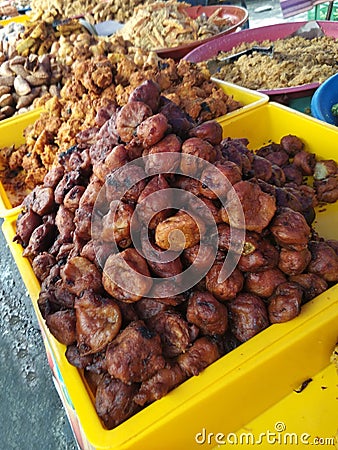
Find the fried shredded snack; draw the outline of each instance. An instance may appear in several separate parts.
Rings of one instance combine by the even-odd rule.
[[[223,18],[219,16],[220,9],[217,9],[209,18],[201,17],[195,20],[188,16],[185,10],[190,4],[173,0],[167,1],[158,1],[141,5],[136,8],[132,17],[128,20],[123,28],[117,32],[117,34],[130,41],[137,47],[149,50],[174,47],[206,38],[219,33],[232,25],[230,18]]]
[[[327,36],[318,37],[310,40],[298,36],[274,41],[267,40],[260,42],[243,43],[235,47],[229,52],[222,52],[217,55],[217,59],[237,53],[257,45],[264,47],[274,46],[273,56],[255,52],[250,55],[244,55],[234,62],[224,66],[215,75],[219,79],[235,83],[241,86],[252,89],[273,89],[284,88],[312,83],[321,83],[336,72],[336,62],[338,58],[338,42],[335,38]],[[205,66],[205,62],[201,62],[200,65]]]

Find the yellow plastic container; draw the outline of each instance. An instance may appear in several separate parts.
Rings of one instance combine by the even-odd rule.
[[[332,384],[332,372],[328,369],[330,357],[338,339],[338,284],[302,307],[301,315],[287,323],[273,325],[211,365],[199,375],[188,380],[163,398],[149,406],[113,430],[104,429],[95,411],[90,391],[80,372],[65,360],[65,348],[52,337],[45,325],[36,304],[40,287],[27,259],[22,257],[22,247],[12,242],[15,234],[15,217],[4,220],[3,231],[30,295],[52,358],[58,387],[79,444],[82,449],[119,450],[145,449],[150,450],[190,450],[202,448],[216,448],[215,434],[221,433],[225,436],[238,430],[258,430],[262,425],[259,420],[269,408],[276,414],[275,407],[291,397],[294,390],[299,388],[304,381],[314,377],[320,382],[323,378],[321,371],[329,370]],[[249,139],[251,148],[256,148],[271,141],[279,141],[282,136],[289,133],[297,135],[305,142],[306,148],[321,157],[337,159],[336,153],[338,138],[338,129],[279,105],[269,104],[223,122],[224,137],[245,137]],[[315,227],[323,237],[338,239],[338,203],[318,211]],[[338,426],[335,412],[324,417],[331,430]],[[208,441],[201,444],[201,434],[204,429],[213,434]],[[292,406],[292,399],[285,402],[287,408]],[[271,444],[259,447],[265,449],[270,448]]]
[[[27,22],[29,19],[29,15],[25,15],[27,14],[23,15],[14,16],[8,19],[0,20],[0,26],[5,26],[12,22],[23,23],[23,24]]]
[[[19,146],[25,142],[24,133],[25,128],[35,122],[39,117],[44,108],[36,108],[35,110],[18,115],[4,120],[0,122],[0,148],[14,145]],[[4,187],[0,180],[0,217],[12,216],[17,214],[21,207],[13,207],[9,198],[8,194],[4,188]]]
[[[217,121],[222,122],[242,114],[250,110],[256,109],[256,108],[268,103],[269,97],[265,94],[252,90],[221,80],[212,77],[211,79],[228,95],[232,95],[235,100],[239,102],[244,106],[234,111],[228,113],[218,118]]]

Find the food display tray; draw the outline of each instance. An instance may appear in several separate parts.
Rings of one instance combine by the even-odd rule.
[[[24,133],[25,128],[35,122],[39,117],[44,108],[37,108],[32,111],[21,114],[4,120],[0,122],[0,148],[14,145],[18,146],[25,142]],[[16,215],[21,208],[20,206],[16,207],[13,207],[10,201],[7,193],[1,181],[0,182],[0,217],[2,218],[8,216]],[[3,169],[0,162],[0,170]]]
[[[37,304],[40,287],[28,260],[22,257],[22,247],[12,241],[15,233],[15,216],[5,218],[2,229],[30,296],[52,359],[58,387],[80,447],[85,450],[129,450],[141,448],[150,450],[218,448],[214,440],[201,445],[200,441],[203,430],[214,434],[220,432],[225,436],[240,430],[258,430],[262,424],[259,419],[270,409],[277,415],[279,405],[288,407],[292,401],[293,392],[311,378],[324,383],[323,371],[329,370],[331,381],[332,374],[328,366],[337,341],[338,297],[338,285],[334,286],[303,306],[300,315],[291,321],[271,326],[238,347],[211,365],[197,376],[191,378],[165,396],[112,430],[106,430],[96,414],[91,393],[80,371],[68,363],[65,357],[65,346],[57,342],[49,332],[41,317]],[[336,159],[337,128],[282,106],[271,103],[232,118],[222,123],[224,137],[247,137],[250,142],[249,146],[253,149],[272,141],[278,141],[286,134],[295,134],[303,140],[307,149],[317,154],[318,158]],[[338,239],[338,203],[319,209],[314,228],[325,238]],[[336,428],[333,418],[325,417],[326,421]]]
[[[196,63],[205,61],[216,56],[221,51],[229,51],[233,48],[244,42],[250,43],[256,41],[260,42],[266,40],[276,41],[278,39],[283,39],[295,32],[307,23],[305,20],[300,22],[290,22],[249,29],[242,30],[227,36],[222,36],[198,47],[187,54],[183,59]],[[268,95],[272,101],[288,102],[293,99],[312,95],[318,87],[320,83],[309,83],[304,85],[285,88],[266,90],[259,90]],[[326,36],[338,38],[338,23],[329,21],[316,21]]]
[[[10,18],[6,19],[0,20],[0,26],[5,26],[12,22],[23,23],[27,22],[29,20],[29,16],[25,14],[21,14],[23,15],[14,16]]]
[[[44,108],[38,108],[30,112],[6,119],[0,122],[0,148],[13,145],[19,145],[25,142],[23,132],[28,125],[33,124],[39,117]],[[218,118],[218,121],[223,122],[240,114],[246,113],[247,111],[261,106],[267,103],[269,99],[267,95],[229,83],[222,81],[214,80],[219,87],[228,95],[233,97],[237,101],[241,103],[242,107],[234,111],[228,113]],[[21,207],[13,207],[1,181],[0,182],[0,218],[17,214]]]

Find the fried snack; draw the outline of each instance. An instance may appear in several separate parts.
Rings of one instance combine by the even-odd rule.
[[[310,40],[297,36],[273,41],[266,40],[258,42],[243,43],[234,47],[228,52],[221,52],[216,58],[226,57],[250,48],[256,45],[266,47],[273,45],[274,52],[272,57],[255,51],[250,55],[243,55],[237,60],[220,68],[216,78],[238,84],[251,89],[277,89],[303,85],[310,83],[321,83],[336,72],[336,63],[338,56],[338,44],[335,38],[327,36],[317,37]],[[206,63],[201,61],[200,66],[205,67]]]
[[[313,206],[314,190],[302,184],[288,185],[282,178],[257,179],[261,171],[253,169],[255,159],[245,139],[224,139],[211,144],[209,132],[218,126],[201,127],[193,120],[177,134],[159,118],[165,107],[167,123],[175,123],[178,118],[186,125],[176,108],[167,108],[168,100],[148,94],[158,92],[156,83],[147,81],[129,96],[127,115],[119,115],[120,108],[111,102],[101,106],[97,122],[76,136],[74,145],[58,155],[58,159],[44,179],[24,200],[24,210],[17,221],[15,241],[21,243],[41,283],[38,305],[48,328],[57,340],[67,346],[66,354],[69,362],[86,373],[95,372],[95,377],[89,376],[97,413],[106,428],[113,428],[190,377],[195,376],[234,347],[246,341],[272,324],[290,320],[301,312],[301,305],[338,281],[338,246],[336,241],[321,239],[314,231],[306,214]],[[197,184],[192,185],[190,177],[174,173],[178,166],[173,165],[173,172],[151,174],[145,166],[135,164],[149,157],[150,150],[168,137],[179,145],[167,156],[194,154],[194,142],[198,156],[207,164],[227,167],[234,176],[232,189],[243,195],[249,188],[258,193],[242,206],[253,231],[246,231],[242,247],[234,231],[236,263],[228,277],[222,280],[223,262],[230,252],[230,226],[222,219],[220,199],[205,198],[199,188],[204,167],[197,166],[193,171]],[[198,209],[190,202],[193,213],[184,206],[172,206],[169,195],[154,203],[151,194],[172,188],[180,189],[179,197],[186,194],[199,196]],[[138,126],[149,127],[149,119],[156,130],[153,135],[164,134],[163,138],[149,148],[143,133],[137,138]],[[190,287],[183,284],[186,269],[192,273],[202,267],[206,270]],[[272,143],[265,156],[279,156],[281,144]],[[101,59],[94,71],[100,80],[106,79],[98,69],[110,67]],[[161,256],[167,257],[170,240],[175,243],[175,233],[180,235],[167,263]],[[262,198],[267,202],[269,214],[258,215]],[[144,214],[138,214],[133,226],[133,214],[142,203],[146,205]],[[130,114],[138,119],[132,123],[133,137],[124,130],[130,126]],[[279,194],[284,189],[293,193],[293,202]],[[141,230],[140,239],[132,240],[132,226],[136,234]],[[90,75],[85,82],[89,87],[96,78]],[[214,232],[210,224],[210,217],[216,218]],[[292,164],[291,150],[286,163]],[[210,231],[218,241],[213,245]]]
[[[127,21],[122,29],[116,33],[121,36],[126,40],[132,42],[134,46],[147,50],[151,50],[175,47],[192,42],[210,37],[219,33],[232,25],[231,18],[219,18],[219,10],[216,10],[210,17],[194,19],[190,18],[186,12],[185,8],[192,5],[188,3],[171,0],[167,1],[156,1],[137,6],[131,18]]]
[[[115,101],[119,106],[124,106],[135,88],[134,99],[152,99],[149,107],[151,112],[154,100],[158,101],[161,92],[163,105],[161,111],[175,133],[180,134],[186,129],[191,129],[194,120],[199,123],[212,119],[240,107],[240,104],[215,84],[206,73],[198,70],[193,64],[183,61],[176,63],[170,59],[162,60],[158,58],[151,62],[146,58],[137,58],[140,64],[135,63],[135,54],[128,55],[128,46],[123,47],[123,54],[110,54],[108,58],[103,55],[116,48],[113,43],[105,40],[99,42],[86,34],[79,34],[74,38],[73,45],[69,37],[61,38],[58,45],[53,46],[53,56],[64,68],[62,81],[63,85],[58,98],[48,93],[34,102],[34,107],[45,105],[45,111],[36,122],[25,130],[25,144],[19,148],[4,149],[2,153],[5,170],[1,175],[1,179],[10,197],[13,206],[20,204],[25,195],[38,184],[42,183],[44,177],[48,171],[57,161],[57,155],[67,150],[78,143],[90,140],[91,132],[81,133],[91,128],[95,136],[96,128],[100,123],[102,111],[109,111]],[[102,161],[94,168],[95,174],[112,169],[112,163],[104,169]],[[168,145],[156,150],[155,146],[163,146],[160,142],[150,148],[150,153],[157,151],[168,151]],[[133,139],[127,148],[128,152],[137,154],[137,148]],[[149,172],[156,169],[156,154],[149,161]],[[112,139],[112,133],[108,131],[104,138],[106,143]],[[135,89],[147,79],[140,92]],[[89,58],[97,51],[100,55]],[[165,123],[165,119],[161,116],[161,123]],[[155,82],[156,88],[150,87]],[[79,59],[75,64],[73,58]],[[173,98],[175,103],[168,101]],[[180,142],[176,135],[175,141]]]

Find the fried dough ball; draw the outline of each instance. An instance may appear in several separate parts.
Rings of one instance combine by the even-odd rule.
[[[204,140],[208,142],[213,145],[221,144],[220,143],[222,140],[222,133],[223,131],[221,126],[216,120],[210,120],[212,121],[207,121],[200,124],[193,128],[189,132],[189,137],[196,137]]]
[[[234,185],[232,190],[229,191],[227,199],[227,209],[222,208],[222,218],[224,222],[229,223],[236,228],[245,228],[249,231],[255,231],[259,233],[268,226],[276,211],[276,203],[275,198],[263,192],[258,184],[252,183],[248,181],[240,181]],[[242,223],[242,212],[244,215],[244,223]],[[239,199],[240,205],[237,204]],[[242,211],[241,211],[239,206],[241,206]],[[230,211],[231,216],[228,215]]]
[[[30,209],[29,210],[19,215],[16,225],[16,234],[13,240],[18,243],[25,247],[28,245],[31,236],[35,229],[41,225],[42,221],[41,217]]]
[[[171,182],[172,187],[185,190],[197,197],[200,195],[200,188],[201,184],[199,180],[195,178],[191,178],[187,176],[181,175],[176,175],[172,183]],[[201,206],[201,203],[197,202],[198,206]],[[198,214],[198,211],[195,212]]]
[[[279,255],[278,249],[272,244],[267,240],[262,239],[258,243],[257,247],[253,252],[246,254],[242,254],[238,262],[238,267],[241,271],[246,272],[259,272],[274,268],[278,265]]]
[[[155,229],[158,224],[167,218],[172,211],[166,207],[170,204],[172,199],[172,193],[170,189],[170,186],[163,175],[160,174],[155,176],[150,180],[141,193],[137,201],[138,205],[136,210],[138,218],[142,225],[146,225],[151,230]],[[160,192],[162,193],[148,197],[149,195]]]
[[[217,224],[221,223],[222,221],[219,208],[217,206],[213,201],[207,198],[201,197],[198,198],[198,201],[195,200],[195,197],[191,197],[189,200],[189,206],[206,224],[210,223],[210,224],[215,222]],[[212,218],[213,219],[209,218],[211,213]]]
[[[77,344],[81,355],[85,355],[100,352],[113,340],[120,330],[122,322],[122,318],[120,310],[117,304],[111,299],[100,296],[90,291],[84,291],[81,297],[77,297],[74,305],[76,316],[76,330]]]
[[[300,168],[292,164],[290,164],[282,168],[285,176],[285,181],[288,183],[294,183],[297,185],[301,185],[303,181],[303,176],[302,172]]]
[[[296,283],[302,287],[303,291],[303,296],[306,302],[307,301],[311,300],[327,290],[328,286],[327,282],[321,277],[313,273],[306,273],[302,274],[296,275],[289,277],[289,281]]]
[[[314,187],[316,191],[318,201],[326,203],[335,203],[338,199],[338,176],[337,175],[333,176],[329,176],[323,180],[316,180],[314,183]]]
[[[194,177],[198,174],[200,170],[206,167],[205,161],[212,163],[216,160],[216,151],[215,147],[208,142],[204,140],[197,137],[193,137],[184,141],[182,145],[182,151],[180,167],[183,174]]]
[[[248,293],[240,293],[235,299],[228,303],[230,326],[233,335],[241,342],[245,342],[261,331],[269,326],[269,320],[266,306],[262,299],[256,295]]]
[[[224,264],[216,262],[209,271],[206,276],[206,287],[209,292],[215,296],[217,300],[223,301],[227,301],[235,298],[238,293],[242,290],[244,283],[244,278],[240,270],[236,268],[234,270],[229,277],[222,281],[219,280],[219,278],[223,265]]]
[[[148,265],[153,273],[159,277],[163,278],[167,278],[176,277],[181,274],[183,269],[181,260],[176,252],[168,253],[167,251],[165,254],[165,259],[161,258],[161,254],[164,254],[164,250],[154,244],[147,245],[142,241],[142,247],[144,255],[146,258]]]
[[[307,247],[310,235],[310,229],[304,217],[301,213],[294,211],[289,208],[280,208],[277,212],[270,226],[270,229],[278,245],[296,251],[302,250]]]
[[[146,156],[145,165],[145,170],[148,175],[153,175],[169,173],[174,173],[179,166],[181,157],[180,152],[182,143],[180,138],[174,134],[169,134],[163,138],[163,139],[143,152],[143,156]]]
[[[137,392],[138,388],[137,384],[126,384],[119,380],[111,377],[107,374],[102,377],[102,378],[97,387],[95,399],[95,407],[98,414],[107,429],[112,429],[139,411],[140,407],[134,402],[134,397]]]
[[[77,256],[68,260],[65,266],[61,268],[60,273],[62,279],[68,291],[78,296],[80,296],[83,291],[91,290],[97,293],[101,292],[102,290],[101,274],[95,265],[84,257]]]
[[[166,133],[168,129],[168,123],[166,118],[163,114],[159,113],[145,119],[137,128],[136,135],[138,139],[141,143],[144,148],[150,147],[156,144],[163,138]]]
[[[302,171],[303,175],[308,176],[313,175],[316,163],[316,156],[313,154],[306,151],[300,151],[295,155],[292,163]]]
[[[47,222],[40,225],[34,229],[30,237],[29,242],[27,246],[23,252],[23,256],[33,258],[42,252],[47,251],[53,242],[56,232],[56,228],[54,224],[49,222]]]
[[[36,276],[41,283],[49,274],[51,268],[56,264],[56,260],[54,256],[47,252],[43,252],[36,256],[32,262],[32,265],[33,271]]]
[[[190,266],[193,265],[195,269],[198,273],[203,273],[211,267],[215,260],[217,261],[221,261],[225,259],[225,254],[221,251],[217,251],[210,245],[203,245],[197,244],[193,246],[184,250],[182,255],[182,259],[186,265]]]
[[[311,260],[308,266],[308,272],[313,273],[317,275],[322,277],[325,281],[330,282],[338,282],[338,256],[330,245],[325,242],[321,242],[311,241],[309,244],[309,248],[312,256]]]
[[[136,203],[141,193],[147,184],[146,179],[146,175],[143,168],[133,164],[128,164],[122,168],[107,175],[105,186],[105,195],[108,203],[114,200],[120,200],[129,203]]]
[[[105,263],[102,276],[102,282],[105,289],[112,297],[127,303],[134,302],[139,300],[148,293],[152,285],[152,280],[150,277],[149,269],[146,261],[135,249],[127,248],[122,252],[117,254],[113,254],[108,257]]]
[[[131,235],[130,226],[134,212],[134,208],[130,205],[120,201],[114,201],[110,203],[110,207],[109,211],[102,219],[102,226],[101,237],[102,241],[115,242],[119,247],[124,248],[128,247],[131,243]]]
[[[222,304],[209,292],[194,292],[189,298],[186,316],[188,321],[198,326],[198,327],[204,335],[211,335],[224,334],[227,329],[228,321],[228,317],[227,308]]]
[[[164,310],[147,320],[147,325],[149,329],[157,333],[161,339],[163,354],[166,358],[173,358],[186,351],[191,342],[189,325],[180,314],[174,311]]]
[[[271,323],[280,323],[288,321],[294,318],[299,315],[303,292],[301,288],[297,283],[290,282],[286,282],[279,285],[276,289],[273,295],[269,298],[268,303],[268,307],[269,319]]]
[[[248,255],[252,253],[257,249],[259,245],[261,240],[259,234],[252,232],[247,231],[243,237],[242,232],[240,232],[235,228],[231,228],[228,224],[222,223],[217,226],[218,231],[218,235],[219,249],[225,251],[229,251],[230,247],[233,252],[239,253],[243,255]]]
[[[186,375],[181,368],[177,363],[168,364],[162,369],[161,369],[154,375],[149,379],[143,382],[138,392],[134,398],[135,403],[142,406],[153,402],[163,397],[174,388],[180,384],[186,379]]]
[[[215,361],[220,357],[219,351],[216,343],[209,338],[210,337],[205,336],[200,338],[196,340],[193,344],[186,352],[179,355],[177,361],[179,365],[184,372],[188,377],[192,376],[196,376],[203,370]]]
[[[306,248],[298,251],[281,248],[278,266],[281,271],[288,275],[295,275],[300,274],[305,271],[306,267],[307,267],[311,260],[311,255],[310,251]]]
[[[281,167],[288,163],[289,159],[289,155],[288,154],[280,144],[272,143],[259,149],[256,153],[258,156],[266,158],[267,160],[271,162],[271,164]]]
[[[154,316],[163,311],[169,310],[170,306],[166,304],[161,302],[157,299],[144,297],[134,304],[134,308],[139,319],[146,320]]]
[[[50,187],[36,186],[31,194],[33,198],[31,207],[32,211],[41,216],[51,213],[55,209],[54,194],[54,190]]]
[[[267,159],[262,157],[255,154],[252,163],[252,168],[249,174],[258,179],[265,181],[269,181],[271,179],[272,175],[272,163]]]
[[[107,370],[110,375],[128,384],[147,380],[159,370],[165,367],[165,360],[162,355],[161,341],[159,335],[148,328],[142,320],[138,320],[130,323],[125,329],[121,331],[115,339],[108,345],[106,353]]]
[[[138,101],[130,101],[122,107],[117,116],[116,123],[116,127],[119,135],[124,142],[130,142],[136,134],[138,126],[148,117],[152,116],[152,109],[146,104],[142,102]]]
[[[175,215],[166,219],[158,224],[155,231],[155,240],[157,245],[161,248],[165,250],[181,251],[184,249],[189,248],[197,244],[200,240],[201,235],[204,230],[200,230],[200,221],[199,223],[189,214],[183,211]]]
[[[304,146],[304,144],[301,139],[294,135],[288,134],[290,135],[283,136],[280,141],[280,144],[285,151],[287,152],[290,157],[293,157],[298,153],[303,150]]]
[[[203,170],[200,179],[201,184],[200,187],[200,194],[210,199],[225,199],[226,195],[231,188],[231,186],[235,184],[241,180],[241,172],[237,165],[230,161],[225,161],[223,162],[216,162],[213,166],[209,166]],[[215,167],[218,169],[217,171]]]
[[[61,343],[65,345],[70,345],[76,342],[76,319],[74,310],[70,309],[60,310],[46,316],[45,320],[49,330],[55,338]]]
[[[264,271],[258,272],[250,272],[246,274],[245,283],[245,289],[249,292],[257,295],[261,297],[266,298],[270,297],[273,293],[278,285],[286,281],[286,276],[277,268],[272,268]]]
[[[157,83],[152,80],[146,80],[133,90],[129,97],[128,102],[132,102],[136,101],[138,102],[142,102],[148,105],[151,109],[154,114],[158,111],[159,106],[160,102],[160,87]]]
[[[66,208],[70,211],[75,212],[79,205],[81,197],[85,191],[85,187],[80,185],[76,185],[72,188],[71,188],[69,192],[65,195],[63,203]]]
[[[105,158],[101,159],[93,164],[93,172],[102,183],[104,183],[108,175],[112,174],[113,171],[125,165],[131,159],[128,151],[127,146],[123,145],[124,144],[120,144],[113,147],[111,151],[109,151]]]
[[[73,236],[74,230],[75,232],[74,213],[69,210],[62,204],[59,208],[56,214],[55,219],[55,224],[58,230],[59,235],[63,242],[72,242]]]

